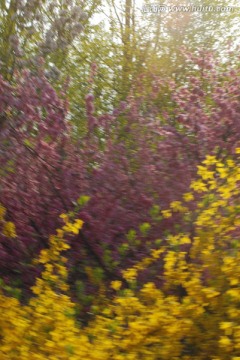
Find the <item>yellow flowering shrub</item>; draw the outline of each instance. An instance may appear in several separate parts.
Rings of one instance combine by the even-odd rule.
[[[65,233],[77,233],[83,225],[81,221],[70,222],[68,215],[62,215],[65,225],[49,238],[50,247],[42,251],[37,261],[45,267],[32,290],[34,295],[27,305],[21,305],[17,300],[0,293],[0,358],[4,360],[48,359],[53,360],[78,360],[82,359],[99,360],[240,360],[240,233],[240,170],[238,160],[230,159],[220,163],[214,156],[208,156],[198,169],[199,177],[191,185],[191,191],[183,195],[183,201],[171,203],[170,209],[163,210],[163,217],[170,217],[172,212],[180,212],[183,216],[187,215],[186,226],[190,230],[181,233],[168,236],[168,243],[158,249],[152,249],[149,255],[121,274],[129,287],[118,280],[111,281],[111,291],[115,295],[104,300],[89,323],[84,327],[77,323],[75,315],[75,305],[67,294],[68,288],[67,283],[66,258],[62,256],[62,252],[69,247],[64,238]],[[163,285],[161,289],[157,288],[154,281],[136,286],[138,274],[155,262],[162,264],[162,268],[156,276],[162,280]],[[194,211],[190,211],[189,203],[195,199],[199,199]],[[4,210],[0,209],[0,216],[4,216]],[[87,270],[91,278],[91,268]]]
[[[37,279],[35,286],[31,289],[35,295],[26,306],[21,305],[17,299],[13,299],[6,296],[0,291],[0,309],[1,313],[0,322],[0,359],[16,359],[77,359],[73,356],[74,352],[74,346],[80,341],[84,342],[85,336],[81,341],[81,337],[75,324],[74,314],[75,314],[74,304],[65,293],[68,289],[67,282],[67,271],[65,266],[66,258],[61,255],[62,251],[66,250],[70,247],[64,240],[64,234],[69,232],[76,233],[81,229],[83,223],[80,219],[72,223],[65,221],[64,229],[58,229],[56,235],[50,236],[49,243],[49,248],[42,251],[37,262],[44,265],[44,269],[40,278]],[[78,350],[78,358],[83,354]]]
[[[6,221],[5,218],[6,211],[4,207],[0,204],[0,230],[4,236],[8,237],[9,238],[15,238],[16,236],[15,224],[10,221]]]

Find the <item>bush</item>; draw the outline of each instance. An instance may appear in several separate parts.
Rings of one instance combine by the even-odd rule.
[[[240,219],[239,215],[240,181],[239,157],[229,158],[223,163],[215,157],[209,155],[198,168],[198,178],[190,184],[192,191],[184,194],[182,201],[171,203],[170,208],[162,211],[162,216],[169,217],[175,212],[180,212],[189,230],[178,234],[168,236],[167,245],[151,250],[149,256],[136,263],[133,267],[123,271],[123,277],[128,284],[127,288],[118,278],[111,283],[113,298],[106,295],[104,301],[92,306],[93,318],[86,326],[76,323],[75,305],[64,292],[69,290],[66,284],[67,272],[65,266],[66,258],[59,254],[69,246],[64,239],[66,234],[79,232],[83,223],[79,220],[71,221],[67,215],[62,216],[65,223],[64,227],[58,230],[56,235],[50,237],[50,247],[41,252],[38,262],[44,265],[44,270],[33,288],[34,295],[27,305],[21,305],[17,299],[11,298],[1,293],[1,306],[3,315],[0,320],[0,351],[2,359],[68,359],[75,360],[86,358],[94,360],[103,359],[137,359],[228,360],[237,360],[240,356],[239,340],[240,332],[239,314],[240,278],[239,264],[240,258],[239,233]],[[163,271],[158,271],[151,281],[144,284],[138,283],[138,274],[160,260],[163,264]],[[159,276],[164,280],[161,290],[154,283]],[[189,204],[194,198],[198,198],[194,211]],[[1,221],[5,226],[3,209]],[[240,153],[239,147],[235,153]]]
[[[20,77],[14,87],[1,80],[0,110],[3,121],[0,137],[0,160],[1,168],[0,191],[1,201],[7,210],[6,219],[15,224],[18,238],[10,245],[3,233],[0,237],[1,276],[10,284],[15,285],[21,281],[23,289],[27,292],[40,272],[39,266],[32,266],[31,259],[48,245],[48,238],[62,223],[59,214],[71,212],[84,221],[84,226],[80,233],[70,240],[71,247],[68,252],[69,265],[69,283],[75,297],[81,297],[82,286],[91,297],[98,290],[102,277],[109,282],[115,278],[122,279],[121,270],[132,266],[146,256],[158,238],[166,242],[168,229],[177,234],[180,230],[185,231],[186,222],[181,222],[181,214],[174,212],[172,217],[162,216],[159,209],[167,209],[172,201],[179,201],[196,175],[196,167],[208,153],[222,159],[232,154],[239,143],[239,69],[223,69],[211,55],[207,54],[204,62],[194,59],[196,70],[181,87],[172,82],[164,83],[157,80],[153,81],[152,99],[147,99],[136,90],[127,102],[111,113],[98,115],[94,107],[94,99],[90,93],[86,98],[86,120],[88,131],[85,137],[77,140],[74,136],[74,128],[70,125],[68,107],[65,94],[58,96],[41,73],[34,75],[27,73]],[[93,277],[88,270],[88,265],[93,271]],[[82,203],[83,195],[89,200]]]

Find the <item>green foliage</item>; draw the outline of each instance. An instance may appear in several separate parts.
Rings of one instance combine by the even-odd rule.
[[[148,233],[151,228],[151,225],[150,224],[145,222],[146,223],[141,224],[139,227],[139,229],[141,233],[143,236],[147,236]]]
[[[83,195],[77,199],[77,204],[81,207],[82,207],[88,203],[90,199],[90,197],[86,195]]]

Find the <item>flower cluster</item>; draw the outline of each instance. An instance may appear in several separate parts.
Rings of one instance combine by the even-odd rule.
[[[5,360],[20,359],[64,359],[76,360],[83,359],[97,360],[101,359],[134,360],[143,359],[156,360],[160,359],[199,360],[205,359],[218,360],[237,360],[240,356],[240,316],[239,298],[240,294],[240,246],[238,242],[240,226],[240,174],[238,156],[221,163],[215,156],[207,156],[199,168],[199,177],[191,185],[193,192],[184,193],[182,201],[172,203],[168,212],[180,211],[184,208],[189,210],[189,201],[198,196],[198,205],[187,220],[191,226],[191,231],[168,235],[168,243],[152,250],[149,255],[127,270],[123,271],[123,276],[129,285],[127,288],[120,280],[112,280],[111,287],[115,296],[106,298],[99,308],[92,306],[93,317],[84,328],[76,319],[76,304],[64,293],[68,291],[67,280],[66,259],[60,253],[70,247],[64,239],[68,231],[72,233],[80,230],[83,221],[77,220],[70,223],[69,215],[61,215],[65,223],[62,229],[58,229],[56,235],[50,236],[50,247],[42,251],[37,261],[45,267],[32,290],[34,294],[27,305],[23,305],[16,299],[10,298],[1,292],[0,306],[3,314],[0,320],[0,357]],[[163,261],[163,271],[158,271],[148,283],[132,286],[140,272],[159,260]],[[155,283],[157,277],[163,277],[163,286],[159,289]],[[0,213],[4,217],[4,210],[1,206]]]
[[[187,78],[185,86],[157,83],[158,94],[153,103],[146,104],[147,99],[133,95],[114,112],[99,115],[98,100],[91,86],[86,97],[85,119],[78,119],[85,129],[80,140],[73,136],[76,132],[70,121],[71,114],[67,112],[67,100],[61,100],[41,72],[37,74],[26,72],[18,77],[12,86],[0,78],[0,110],[4,125],[0,135],[0,199],[8,211],[8,220],[13,219],[19,236],[15,246],[8,246],[4,234],[0,233],[0,260],[2,264],[0,276],[8,275],[9,283],[15,280],[16,270],[25,294],[33,283],[39,269],[30,267],[32,256],[48,245],[48,237],[61,225],[60,214],[77,210],[77,216],[85,221],[85,225],[81,232],[70,238],[68,257],[71,262],[70,280],[74,297],[79,294],[77,282],[82,281],[86,291],[94,297],[95,289],[89,279],[87,267],[100,268],[109,283],[120,276],[120,269],[126,269],[147,256],[157,238],[166,239],[166,232],[170,229],[177,234],[180,230],[173,226],[178,225],[182,232],[186,230],[184,217],[188,215],[186,205],[196,204],[202,190],[206,190],[206,182],[192,184],[197,194],[192,200],[189,185],[196,175],[197,164],[205,180],[215,184],[211,168],[206,172],[203,164],[199,164],[207,153],[220,158],[232,153],[239,143],[239,106],[237,100],[239,96],[239,72],[230,70],[223,74],[223,69],[218,67]],[[219,164],[218,169],[219,176],[223,181],[229,174]],[[83,195],[91,199],[83,206],[76,200]],[[162,100],[171,87],[171,99],[163,105]],[[5,234],[14,233],[9,223]],[[140,224],[151,224],[150,228],[139,228]],[[198,97],[197,101],[191,101],[192,92]],[[131,230],[137,231],[134,239],[131,234]],[[184,204],[179,202],[185,193]],[[66,98],[66,87],[62,94]],[[199,89],[205,93],[199,96]],[[225,188],[225,196],[230,196]]]
[[[5,214],[6,212],[4,207],[0,204],[0,218],[1,232],[5,237],[10,238],[14,238],[18,235],[16,235],[16,231],[14,223],[10,221],[6,221],[5,218]]]
[[[75,344],[82,339],[76,326],[74,317],[75,311],[75,305],[65,293],[68,289],[66,282],[67,276],[66,263],[67,259],[60,253],[70,248],[64,239],[68,232],[75,233],[76,229],[80,230],[83,223],[80,219],[72,223],[66,221],[65,226],[66,229],[58,229],[56,235],[50,236],[49,243],[49,248],[42,251],[39,257],[35,262],[43,264],[44,268],[41,277],[37,278],[35,285],[32,289],[34,295],[26,306],[22,305],[17,299],[6,297],[1,290],[0,296],[1,300],[1,310],[0,331],[1,335],[0,346],[1,359],[50,359],[79,359],[82,355],[79,348],[77,353],[78,357],[73,356]]]

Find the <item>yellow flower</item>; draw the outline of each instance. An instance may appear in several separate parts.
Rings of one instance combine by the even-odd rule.
[[[173,201],[170,205],[171,208],[175,211],[181,211],[183,208],[180,201]]]
[[[227,160],[227,164],[231,169],[231,167],[235,167],[235,164],[233,160],[229,159]]]
[[[11,238],[15,238],[17,236],[16,234],[15,225],[11,222],[9,221],[4,223],[2,233],[7,237]]]
[[[41,293],[42,289],[41,288],[37,286],[34,286],[30,289],[32,290],[34,294],[39,295]]]
[[[56,230],[57,236],[57,237],[62,238],[64,234],[64,231],[62,229],[58,229]]]
[[[162,212],[161,212],[163,217],[166,218],[170,218],[172,215],[171,211],[169,210],[162,210]]]
[[[239,281],[237,278],[232,278],[234,279],[230,279],[230,285],[233,286],[238,285]]]
[[[220,178],[227,178],[228,176],[228,170],[225,168],[218,168],[217,170],[220,175]]]
[[[186,193],[183,195],[183,199],[187,202],[188,202],[194,199],[194,197],[192,193]]]
[[[43,264],[48,262],[49,260],[49,251],[45,249],[43,249],[40,254],[39,263],[43,263]]]
[[[131,268],[129,269],[128,269],[124,271],[123,270],[123,275],[124,279],[128,280],[126,281],[131,281],[135,279],[137,275],[137,270],[135,268]]]
[[[175,246],[179,244],[179,236],[177,235],[173,236],[175,235],[169,235],[167,239],[168,239],[168,243],[172,246]]]
[[[67,223],[69,220],[69,216],[66,214],[62,214],[58,217],[62,218],[65,223]]]
[[[75,225],[80,229],[81,229],[84,223],[81,219],[77,219],[76,221],[75,219]]]
[[[219,341],[220,346],[224,347],[227,346],[231,345],[231,339],[226,336],[222,336]]]
[[[239,299],[240,293],[240,291],[236,288],[235,290],[234,288],[229,290],[225,293],[231,296],[232,298]]]
[[[201,166],[197,166],[198,170],[198,175],[200,175],[201,176],[203,180],[212,179],[214,177],[214,173],[213,171],[209,171],[206,167],[199,165]]]
[[[203,162],[204,164],[209,165],[214,165],[217,161],[215,156],[207,155],[205,160]]]
[[[6,210],[0,203],[0,220],[3,220],[6,212]]]
[[[67,225],[63,226],[63,230],[67,232],[73,233],[74,234],[78,234],[80,229],[81,229],[83,225],[83,221],[79,219],[74,222],[75,223],[66,222],[66,224]]]
[[[206,192],[207,190],[207,188],[205,184],[200,181],[195,181],[190,185],[190,189],[191,188],[197,192],[201,193],[202,192]]]
[[[180,238],[180,242],[178,243],[183,244],[190,244],[191,242],[190,238],[188,236],[184,236]]]
[[[117,291],[121,288],[122,284],[122,283],[123,282],[119,281],[115,280],[117,281],[112,281],[111,284],[111,288],[115,290],[116,291]]]
[[[162,249],[155,249],[151,251],[151,255],[153,258],[154,259],[158,259],[163,252],[164,252],[164,248],[160,248]]]
[[[221,322],[220,325],[220,329],[225,330],[233,327],[233,323],[231,322]]]

